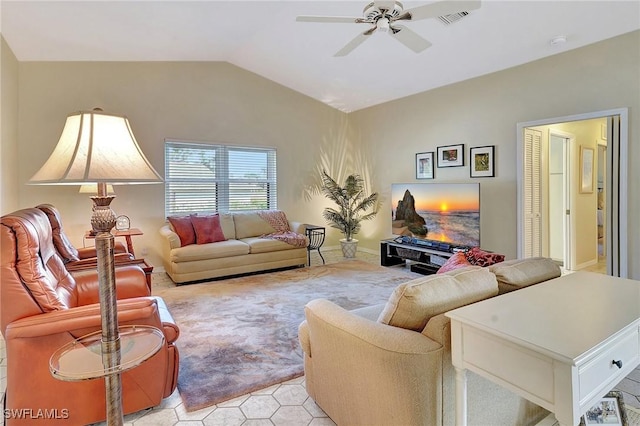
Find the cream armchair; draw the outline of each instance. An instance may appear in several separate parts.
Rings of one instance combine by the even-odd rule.
[[[451,362],[450,323],[444,312],[498,294],[498,283],[495,275],[486,268],[471,267],[444,274],[420,278],[398,286],[387,304],[348,311],[327,300],[319,299],[311,301],[305,308],[306,321],[299,326],[299,338],[304,354],[306,387],[309,394],[334,422],[341,425],[453,425],[455,421],[455,374]],[[469,372],[468,378],[469,425],[522,425],[535,424],[548,414],[545,410],[486,380]]]

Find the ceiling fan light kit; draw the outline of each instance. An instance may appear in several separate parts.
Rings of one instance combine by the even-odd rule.
[[[429,41],[407,27],[399,24],[398,21],[413,21],[432,18],[437,18],[446,23],[452,23],[469,14],[468,11],[478,9],[481,4],[480,0],[444,0],[405,10],[401,2],[397,1],[376,1],[368,3],[363,10],[363,17],[313,16],[299,16],[295,19],[299,22],[337,23],[362,23],[372,25],[369,29],[358,35],[333,56],[345,56],[351,52],[376,31],[386,32],[401,43],[416,53],[421,52],[432,45]]]

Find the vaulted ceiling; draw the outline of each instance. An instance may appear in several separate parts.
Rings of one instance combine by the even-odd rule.
[[[640,1],[517,1],[483,0],[480,8],[456,22],[446,25],[438,19],[427,19],[403,24],[432,43],[431,47],[417,54],[383,32],[376,32],[348,56],[334,57],[335,53],[356,36],[369,28],[368,24],[295,22],[298,15],[326,15],[361,17],[366,1],[9,1],[0,2],[0,31],[19,61],[227,61],[341,110],[349,112],[536,60],[639,29],[640,25]],[[430,1],[403,1],[404,10],[430,3]],[[566,42],[553,44],[550,40],[562,35]]]

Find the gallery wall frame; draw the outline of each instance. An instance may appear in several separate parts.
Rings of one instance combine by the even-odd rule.
[[[470,177],[474,178],[491,177],[495,177],[495,145],[490,146],[472,147],[470,149]]]
[[[416,159],[416,179],[434,179],[434,152],[424,152],[422,153],[416,153],[415,157]]]
[[[580,150],[580,184],[579,193],[584,194],[589,194],[594,192],[594,156],[595,151],[593,148],[587,147],[581,145]]]
[[[452,167],[459,167],[464,166],[464,144],[457,144],[455,145],[441,146],[437,147],[437,168]]]

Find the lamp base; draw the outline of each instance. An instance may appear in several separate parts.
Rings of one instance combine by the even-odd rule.
[[[92,231],[96,233],[95,238],[99,287],[102,339],[102,361],[105,369],[112,369],[119,365],[121,356],[117,312],[117,300],[115,278],[114,243],[114,236],[110,233],[116,222],[116,215],[109,206],[115,196],[106,194],[106,183],[98,183],[98,195],[91,197],[94,203],[92,217],[91,216]],[[107,414],[107,425],[112,426],[120,426],[124,424],[123,415],[121,380],[120,373],[114,373],[105,377],[105,383]]]

